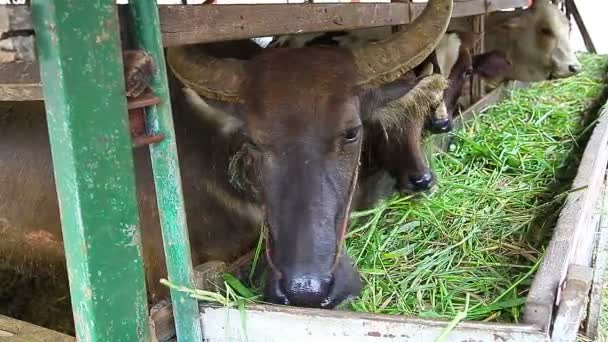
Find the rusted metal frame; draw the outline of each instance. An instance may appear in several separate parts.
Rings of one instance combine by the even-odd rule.
[[[147,52],[160,67],[156,68],[149,87],[161,99],[160,103],[146,108],[149,131],[153,134],[164,134],[164,140],[150,146],[150,153],[159,212],[168,277],[170,281],[191,288],[195,285],[183,193],[181,183],[181,178],[167,77],[165,66],[165,58],[161,39],[159,15],[155,0],[131,0],[129,5],[133,40],[136,47]],[[187,294],[172,289],[171,294],[177,337],[180,342],[202,342],[202,331],[199,317],[198,301]]]
[[[104,0],[73,1],[69,0],[34,0],[31,6],[42,79],[53,164],[61,217],[62,230],[77,339],[81,341],[148,341],[147,301],[132,153],[129,133],[116,5],[112,1]]]

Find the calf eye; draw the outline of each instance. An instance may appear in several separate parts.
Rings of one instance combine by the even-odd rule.
[[[547,28],[541,28],[541,33],[544,35],[549,36],[553,36],[553,33],[551,29]]]
[[[361,126],[357,126],[359,127],[356,127],[345,130],[344,134],[344,138],[346,143],[351,143],[357,140],[359,140],[358,139],[360,135]]]

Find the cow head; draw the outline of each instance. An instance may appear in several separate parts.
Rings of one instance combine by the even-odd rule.
[[[528,81],[532,82],[555,78],[569,77],[580,71],[581,66],[569,41],[569,24],[565,15],[554,5],[548,0],[536,0],[528,9],[520,11],[495,27],[489,27],[494,30],[498,41],[503,41],[499,43],[506,49],[507,54],[513,65],[507,73],[506,78],[514,80]],[[495,47],[502,49],[500,45]]]
[[[413,85],[408,82],[395,81],[429,55],[445,31],[451,14],[452,0],[431,0],[421,15],[407,29],[383,41],[350,49],[335,47],[315,47],[266,50],[248,61],[212,57],[204,52],[204,47],[187,46],[169,49],[167,55],[169,65],[178,80],[203,98],[229,102],[231,127],[238,129],[248,138],[247,153],[250,157],[260,204],[264,208],[267,234],[266,245],[267,260],[272,271],[265,288],[266,301],[301,306],[332,308],[350,296],[357,295],[360,289],[360,279],[342,248],[352,197],[356,183],[362,143],[362,122],[375,108],[404,95]]]

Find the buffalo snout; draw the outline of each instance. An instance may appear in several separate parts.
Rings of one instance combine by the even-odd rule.
[[[348,299],[358,296],[361,290],[361,279],[348,257],[343,252],[333,273],[334,274],[323,272],[313,272],[306,266],[306,271],[295,265],[280,273],[272,272],[267,281],[265,289],[265,300],[272,303],[302,307],[331,309]]]

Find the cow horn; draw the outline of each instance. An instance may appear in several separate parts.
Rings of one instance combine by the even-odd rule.
[[[169,48],[166,55],[169,67],[178,80],[198,94],[206,98],[230,102],[241,102],[239,95],[239,91],[241,84],[245,78],[245,73],[246,61],[229,58],[217,58],[210,55],[204,50],[204,46],[198,45],[188,45]]]
[[[435,48],[441,39],[447,28],[452,14],[453,0],[429,0],[425,8],[418,18],[404,30],[394,34],[384,40],[367,44],[363,46],[352,49],[360,76],[360,85],[376,86],[396,80],[404,73],[412,69],[422,62]]]

